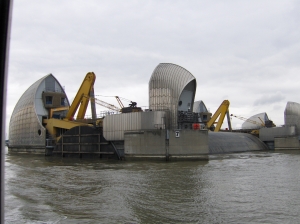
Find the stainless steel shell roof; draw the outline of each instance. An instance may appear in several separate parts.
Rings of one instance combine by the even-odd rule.
[[[40,79],[30,86],[23,94],[17,103],[15,107],[11,116],[9,127],[9,135],[10,147],[41,147],[45,146],[45,141],[46,133],[45,129],[42,124],[42,118],[48,116],[48,110],[44,106],[42,99],[42,92],[45,91],[59,91],[64,93],[64,89],[62,87],[53,75],[50,74]],[[70,106],[67,98],[66,100],[66,106]]]
[[[295,102],[287,102],[287,104],[284,113],[284,117],[285,125],[287,126],[291,126],[295,125],[297,130],[297,135],[300,135],[300,104]]]
[[[248,119],[252,121],[254,121],[258,124],[251,123],[246,121],[242,124],[242,129],[258,129],[262,127],[260,124],[262,123],[261,120],[265,123],[269,120],[269,119],[266,113],[264,112],[262,113],[261,113],[254,115],[249,118]]]
[[[208,112],[207,108],[202,100],[198,101],[195,101],[194,103],[193,112],[199,113],[204,112]]]
[[[188,71],[182,67],[174,64],[166,63],[162,63],[157,66],[153,72],[149,82],[149,109],[156,110],[170,110],[170,128],[177,128],[177,116],[178,106],[183,107],[179,110],[186,110],[191,109],[192,111],[196,89],[196,80],[194,76]],[[180,106],[181,105],[187,105],[184,107]],[[182,103],[179,104],[180,100]]]

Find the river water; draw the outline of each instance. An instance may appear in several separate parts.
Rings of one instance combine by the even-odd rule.
[[[65,158],[57,158],[34,155],[14,155],[6,154],[5,169],[5,223],[300,223],[300,151],[282,151],[280,152],[256,152],[218,155],[210,156],[210,160],[206,162],[137,162],[102,160],[85,160]]]

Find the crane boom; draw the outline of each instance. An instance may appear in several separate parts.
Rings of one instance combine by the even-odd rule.
[[[119,104],[121,108],[121,109],[125,107],[124,106],[122,102],[118,96],[115,96],[115,97]]]
[[[259,125],[263,127],[265,126],[265,125],[261,118],[259,116],[258,118],[260,119],[261,123],[258,122],[250,119],[245,118],[241,116],[237,116],[237,115],[232,114],[229,116],[232,116],[244,121],[247,122],[254,124]]]
[[[220,129],[223,123],[226,113],[228,113],[228,110],[230,103],[228,100],[224,100],[212,117],[207,123],[206,125],[208,129],[215,123],[217,123],[216,128],[213,130],[216,132],[218,132]],[[216,122],[216,120],[219,116],[218,122]],[[232,126],[230,125],[229,125],[230,127]]]
[[[96,98],[94,98],[90,99],[95,101],[95,103],[96,103],[107,108],[117,112],[120,112],[121,109],[117,107],[112,104],[110,104],[101,100],[100,100]]]
[[[114,111],[119,112],[121,111],[121,109],[112,104],[110,104],[97,98],[86,95],[83,95],[82,98],[86,98],[91,100],[92,101],[93,101],[99,105],[100,105]]]
[[[77,119],[83,119],[85,115],[89,101],[89,98],[81,97],[84,95],[89,95],[92,88],[93,88],[96,77],[96,76],[93,72],[89,72],[85,77],[74,99],[66,116],[65,120],[72,120],[79,106],[79,110],[77,114]]]

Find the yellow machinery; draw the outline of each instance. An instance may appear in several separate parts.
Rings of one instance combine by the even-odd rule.
[[[207,129],[211,129],[213,128],[213,124],[216,124],[216,127],[214,128],[214,132],[218,132],[220,129],[223,123],[225,116],[226,115],[227,115],[228,125],[230,132],[231,130],[231,125],[229,117],[229,107],[230,103],[228,100],[224,100],[217,110],[208,122],[207,121],[206,127]],[[217,122],[216,121],[219,116],[219,118]]]
[[[121,107],[121,109],[111,104],[105,102],[94,97],[94,84],[96,79],[96,75],[92,72],[89,72],[85,77],[72,103],[70,107],[59,107],[50,109],[48,119],[43,119],[43,123],[50,135],[58,139],[65,131],[77,126],[93,126],[84,119],[89,102],[91,101],[92,115],[93,120],[94,124],[99,125],[102,121],[102,119],[98,119],[96,122],[96,114],[95,103],[110,109],[114,111],[125,113],[142,111],[140,107],[136,107],[136,102],[129,101],[131,102],[130,107],[124,107],[124,106],[119,97],[116,96],[116,98]],[[64,119],[57,119],[52,117],[54,112],[58,111],[68,111]],[[76,121],[74,118],[76,111],[77,112]]]
[[[89,98],[82,96],[93,94],[93,88],[96,76],[93,72],[89,72],[85,77],[72,103],[70,107],[54,108],[50,110],[48,119],[43,119],[43,123],[50,135],[51,135],[57,139],[59,139],[63,132],[77,126],[93,126],[84,122],[75,121],[74,116],[77,110],[78,110],[77,116],[77,120],[84,118],[87,108],[89,102]],[[53,111],[59,111],[66,110],[69,109],[64,119],[58,119],[52,118]]]
[[[49,118],[52,118],[54,113],[55,112],[60,111],[64,111],[69,110],[69,107],[59,107],[57,108],[52,108],[48,111],[50,111],[49,114]]]
[[[73,120],[75,114],[79,106],[79,108],[76,119],[84,119],[84,118],[87,108],[89,102],[89,98],[85,97],[82,97],[86,95],[89,96],[91,91],[93,92],[93,88],[96,77],[96,76],[93,72],[89,72],[86,76],[81,85],[74,99],[66,116],[65,120]]]

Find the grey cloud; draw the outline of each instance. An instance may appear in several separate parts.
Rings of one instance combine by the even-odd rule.
[[[276,94],[264,96],[260,96],[262,97],[254,101],[254,106],[262,105],[267,106],[267,105],[280,102],[286,99],[286,97],[285,97],[280,93],[276,93]]]
[[[298,60],[300,56],[299,3],[292,1],[214,1],[210,2],[200,1],[116,1],[63,1],[58,4],[50,0],[14,1],[10,54],[8,96],[8,103],[15,106],[16,100],[10,98],[16,86],[29,87],[34,81],[51,72],[65,87],[70,99],[74,96],[86,73],[92,70],[98,76],[95,85],[97,94],[110,93],[132,99],[138,94],[142,104],[147,104],[148,94],[147,84],[154,69],[161,62],[175,63],[187,69],[196,77],[198,86],[196,98],[204,100],[205,104],[219,106],[225,95],[231,101],[234,108],[246,108],[255,106],[256,111],[266,111],[265,103],[289,100],[297,101],[299,85],[297,79],[300,69]],[[274,89],[282,94],[274,93]],[[20,95],[24,92],[21,88]]]

